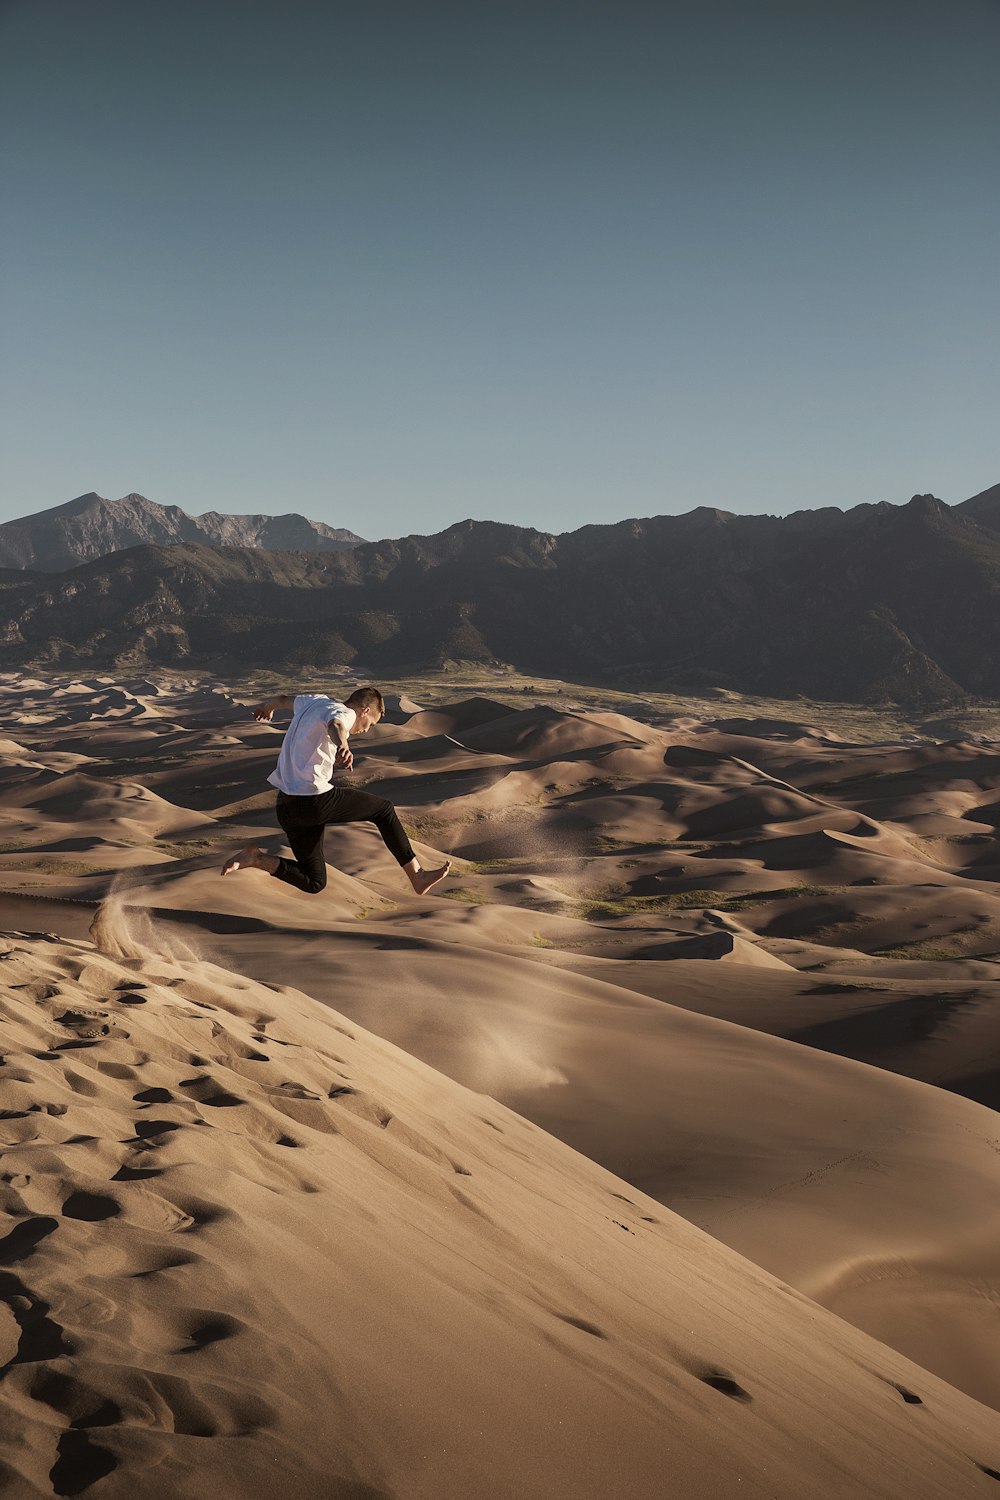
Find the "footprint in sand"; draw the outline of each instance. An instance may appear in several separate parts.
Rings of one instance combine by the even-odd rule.
[[[247,1101],[221,1088],[211,1076],[203,1075],[197,1077],[181,1081],[179,1087],[200,1105],[215,1108],[241,1106]]]
[[[96,1062],[95,1066],[97,1071],[111,1077],[126,1080],[132,1080],[139,1077],[135,1067],[131,1065],[101,1059]],[[82,1088],[79,1092],[86,1092]]]
[[[305,1085],[294,1081],[285,1081],[280,1084],[277,1090],[268,1090],[272,1097],[279,1092],[286,1097],[307,1100],[319,1100],[322,1096]]]
[[[82,1191],[75,1191],[63,1202],[61,1211],[64,1217],[90,1222],[97,1222],[116,1217],[121,1213],[121,1206],[117,1200],[109,1196]]]
[[[162,1103],[172,1102],[173,1096],[168,1089],[158,1087],[150,1087],[133,1095],[133,1100],[141,1104]]]
[[[39,982],[29,983],[17,987],[27,990],[28,997],[38,1002],[56,998],[60,993],[58,987]]]
[[[62,1326],[49,1317],[50,1304],[37,1296],[12,1273],[0,1273],[0,1297],[9,1307],[19,1329],[18,1347],[11,1364],[37,1363],[76,1354],[76,1347],[66,1337]]]
[[[154,1265],[128,1273],[131,1279],[139,1280],[166,1272],[173,1269],[178,1269],[201,1262],[202,1257],[192,1254],[164,1254]]]
[[[220,1034],[225,1036],[225,1052],[217,1056],[217,1061],[224,1065],[234,1058],[249,1061],[270,1061],[270,1057],[254,1048],[231,1033],[220,1029]]]
[[[608,1336],[602,1329],[587,1320],[564,1314],[555,1314],[560,1320],[568,1325],[599,1339],[605,1340]]]
[[[157,1142],[155,1138],[165,1136],[171,1132],[184,1128],[179,1121],[156,1119],[143,1119],[135,1123],[133,1128],[137,1138],[151,1143],[162,1144],[162,1142]]]
[[[120,1460],[108,1449],[91,1441],[86,1431],[71,1429],[62,1434],[57,1443],[57,1459],[49,1473],[54,1495],[74,1496],[82,1493],[100,1479],[117,1469]]]
[[[249,1392],[233,1393],[205,1380],[183,1379],[136,1367],[127,1368],[128,1386],[138,1392],[134,1398],[122,1395],[119,1387],[115,1400],[97,1387],[72,1376],[49,1370],[41,1371],[28,1392],[33,1400],[43,1404],[70,1422],[69,1434],[85,1435],[89,1429],[121,1425],[149,1427],[188,1437],[248,1436],[274,1424],[275,1412],[265,1401]],[[81,1493],[101,1475],[91,1472],[86,1450],[76,1449],[70,1440],[59,1451],[68,1460],[61,1472],[57,1494]],[[122,1401],[129,1403],[123,1410]]]
[[[260,1041],[265,1041],[273,1045],[278,1045],[284,1047],[300,1048],[300,1044],[272,1036],[255,1038]]]
[[[47,1216],[38,1216],[18,1223],[0,1242],[0,1266],[9,1266],[31,1257],[39,1244],[59,1227],[57,1219]]]
[[[487,1223],[495,1227],[500,1227],[496,1219],[485,1210],[481,1204],[477,1202],[468,1194],[456,1185],[449,1183],[449,1190],[453,1198],[466,1209]]]
[[[72,1428],[79,1429],[117,1424],[123,1420],[122,1408],[117,1403],[71,1375],[48,1369],[38,1371],[29,1391],[31,1399],[47,1406],[70,1420]]]
[[[210,1345],[233,1337],[245,1329],[246,1325],[235,1318],[222,1314],[212,1314],[194,1323],[187,1334],[188,1342],[174,1352],[181,1354],[197,1353]]]
[[[129,1040],[129,1033],[108,1022],[106,1012],[89,1012],[73,1010],[68,1010],[61,1015],[54,1018],[57,1023],[72,1033],[71,1039],[55,1043],[56,1050],[62,1052],[68,1050],[92,1047],[113,1034],[117,1040]]]
[[[348,1112],[385,1130],[393,1120],[393,1116],[386,1106],[365,1093],[351,1087],[341,1088],[337,1087],[328,1094],[328,1098],[333,1099]]]
[[[64,1116],[68,1110],[68,1106],[62,1104],[38,1102],[30,1105],[24,1110],[0,1110],[0,1120],[27,1118],[31,1113],[45,1113],[52,1116]]]
[[[232,1216],[228,1210],[216,1204],[190,1201],[186,1204],[177,1202],[172,1205],[179,1217],[178,1222],[170,1227],[174,1232],[185,1233],[196,1233],[215,1223]]]
[[[889,1383],[892,1388],[897,1391],[905,1403],[913,1405],[923,1405],[923,1401],[920,1397],[904,1386],[890,1379]]]
[[[163,1168],[135,1168],[123,1163],[109,1181],[116,1182],[139,1181],[156,1177],[163,1175]]]
[[[753,1400],[752,1396],[731,1377],[717,1371],[712,1371],[698,1376],[701,1381],[715,1390],[741,1403],[749,1403]]]

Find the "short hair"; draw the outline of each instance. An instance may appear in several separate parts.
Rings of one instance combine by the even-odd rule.
[[[373,686],[367,686],[355,690],[346,700],[346,705],[359,713],[365,709],[375,710],[380,718],[384,715],[385,708],[383,696],[379,690]]]

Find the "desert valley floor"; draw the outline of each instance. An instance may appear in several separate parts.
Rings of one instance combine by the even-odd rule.
[[[249,690],[182,678],[74,679],[0,678],[5,737],[0,743],[0,1205],[0,1494],[13,1497],[257,1497],[277,1487],[286,1500],[862,1500],[1000,1498],[1000,740],[985,732],[860,734],[858,716],[760,717],[738,704],[600,706],[580,695],[395,694],[386,720],[358,745],[353,782],[393,799],[423,861],[453,858],[452,876],[426,898],[414,898],[370,825],[328,831],[329,886],[312,898],[253,870],[220,879],[222,859],[249,838],[281,850],[268,784],[283,726],[253,723]]]

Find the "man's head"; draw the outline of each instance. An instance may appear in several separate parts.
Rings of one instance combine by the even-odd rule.
[[[346,700],[346,705],[356,713],[356,721],[351,733],[355,735],[363,734],[382,717],[384,710],[384,700],[379,690],[372,686],[356,689]]]

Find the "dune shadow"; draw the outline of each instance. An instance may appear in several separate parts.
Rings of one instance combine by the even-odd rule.
[[[978,995],[935,994],[902,997],[885,1004],[847,1016],[809,1024],[786,1033],[788,1039],[817,1049],[881,1066],[898,1051],[911,1049],[913,1044],[930,1042],[947,1030],[949,1023],[962,1012],[976,1009],[979,1003]],[[965,1094],[965,1086],[957,1090]]]

